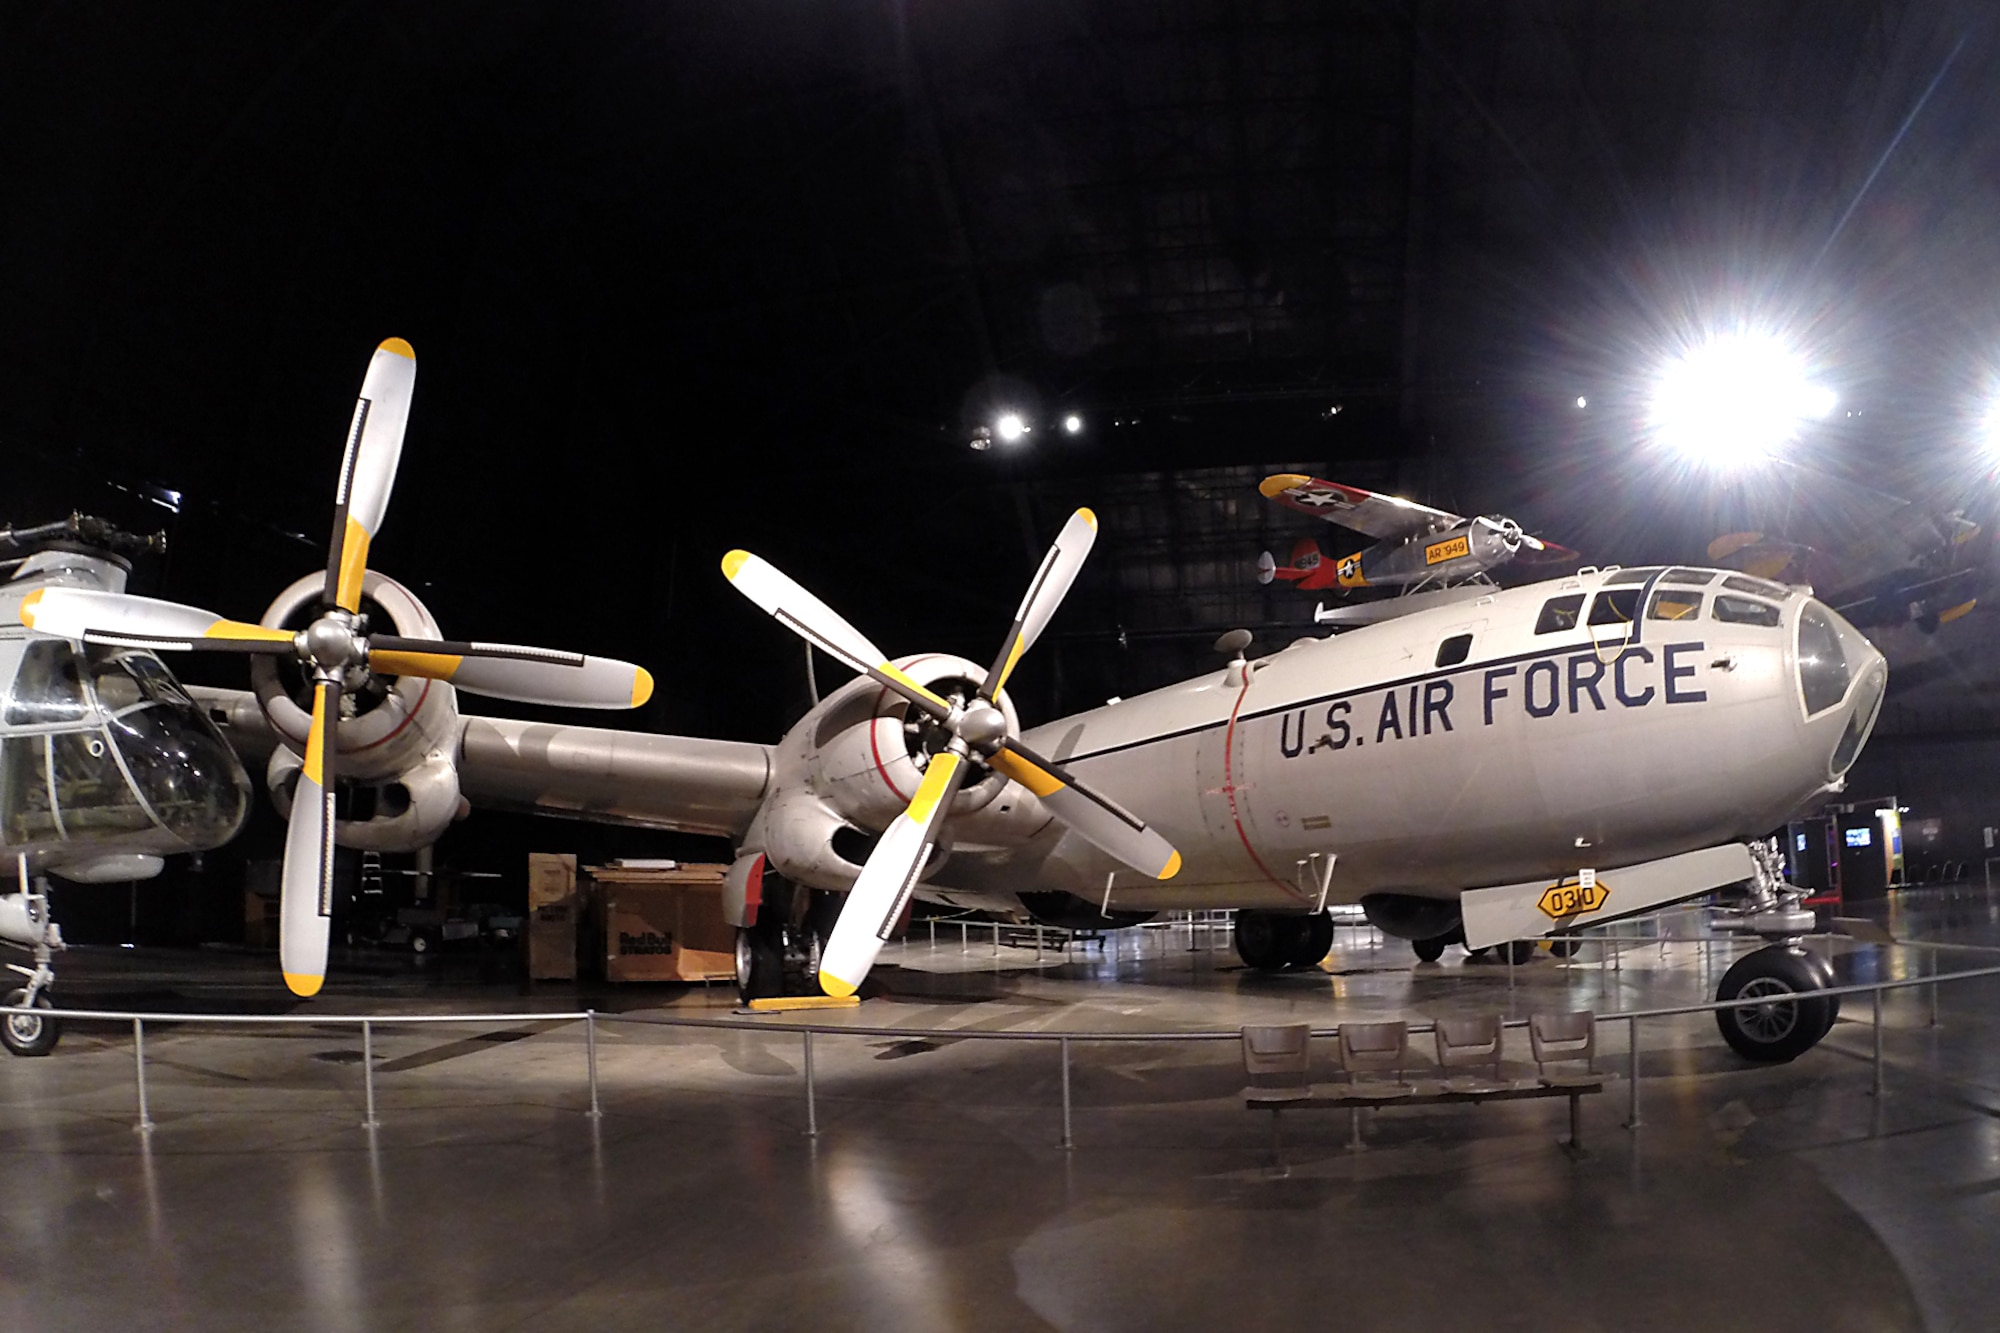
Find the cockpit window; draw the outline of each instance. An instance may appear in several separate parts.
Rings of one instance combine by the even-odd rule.
[[[1541,610],[1534,632],[1539,635],[1576,629],[1583,601],[1583,594],[1571,594],[1550,599]]]
[[[1704,595],[1698,592],[1663,589],[1654,593],[1648,608],[1648,618],[1655,620],[1691,620],[1699,617]]]
[[[1473,636],[1469,632],[1452,636],[1442,641],[1437,652],[1435,666],[1439,668],[1458,665],[1468,659]]]
[[[1711,582],[1715,576],[1715,571],[1702,569],[1677,567],[1666,571],[1661,577],[1660,582],[1670,584],[1679,584],[1704,586]]]
[[[1629,625],[1637,616],[1641,589],[1634,587],[1601,591],[1592,606],[1588,622],[1591,626],[1610,625]]]
[[[1783,599],[1791,595],[1791,590],[1783,585],[1765,580],[1742,575],[1730,575],[1723,580],[1723,586],[1737,592],[1742,592]]]
[[[1812,716],[1838,704],[1846,694],[1850,677],[1848,663],[1839,637],[1831,621],[1812,603],[1808,603],[1799,616],[1798,645],[1798,664],[1801,687],[1807,715]]]
[[[1662,572],[1662,567],[1656,566],[1617,570],[1604,579],[1605,586],[1643,583]]]
[[[69,643],[58,639],[39,639],[26,643],[22,660],[1,715],[9,726],[42,726],[78,722],[86,715],[87,708],[77,656]]]
[[[1715,598],[1713,618],[1718,621],[1767,627],[1777,627],[1781,618],[1779,607],[1756,599],[1719,594]]]

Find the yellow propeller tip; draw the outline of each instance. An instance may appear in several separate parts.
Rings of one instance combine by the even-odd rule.
[[[412,345],[407,341],[399,337],[391,337],[378,345],[378,350],[390,352],[408,359],[414,360],[414,351]]]
[[[1081,507],[1076,513],[1094,530],[1098,527],[1098,521],[1094,511],[1087,507]]]
[[[1182,857],[1176,850],[1156,878],[1162,880],[1173,878],[1182,869]]]
[[[33,628],[35,623],[35,614],[39,603],[43,596],[43,590],[38,590],[25,597],[19,606],[19,622],[26,627]]]
[[[298,974],[287,972],[283,974],[286,985],[294,994],[304,998],[314,997],[323,986],[324,975]]]
[[[750,557],[750,553],[743,550],[732,550],[723,557],[721,566],[726,578],[733,582],[741,569]]]
[[[839,978],[822,969],[819,974],[819,980],[823,991],[828,995],[835,998],[846,998],[854,995],[858,987]]]
[[[630,706],[636,708],[646,703],[652,695],[654,687],[653,677],[643,667],[636,670]]]
[[[1275,474],[1264,479],[1259,486],[1260,492],[1267,497],[1274,497],[1287,490],[1309,484],[1313,478],[1300,474]]]

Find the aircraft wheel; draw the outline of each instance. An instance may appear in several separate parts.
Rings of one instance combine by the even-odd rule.
[[[1412,941],[1412,947],[1418,959],[1424,962],[1435,962],[1440,959],[1448,942],[1446,937],[1441,936],[1429,939]]]
[[[1239,911],[1236,915],[1233,934],[1236,951],[1246,965],[1259,970],[1270,971],[1282,968],[1287,960],[1287,937],[1280,919],[1269,913],[1254,911]]]
[[[1803,949],[1804,958],[1821,978],[1823,987],[1831,988],[1840,985],[1830,959],[1824,955]],[[1829,1010],[1827,1028],[1829,1032],[1841,1009],[1841,996],[1829,995],[1824,998]]]
[[[736,933],[735,961],[738,995],[741,1002],[778,995],[782,989],[783,963],[782,954],[770,941],[765,932],[752,927],[738,929]]]
[[[1580,952],[1583,941],[1577,936],[1562,936],[1549,939],[1549,950],[1553,956],[1566,959],[1574,957]]]
[[[1334,931],[1332,917],[1322,912],[1289,924],[1290,929],[1288,959],[1292,966],[1303,968],[1315,967],[1326,958],[1332,946]]]
[[[1761,1002],[1717,1011],[1716,1019],[1723,1038],[1738,1054],[1752,1060],[1772,1063],[1790,1061],[1819,1042],[1831,1027],[1834,1002],[1826,997],[1811,997],[1812,992],[1824,989],[1823,975],[1804,950],[1776,944],[1756,951],[1732,964],[1719,985],[1716,1000],[1754,999]],[[1801,998],[1781,1002],[1786,995]]]
[[[1534,956],[1536,940],[1514,940],[1495,947],[1496,956],[1504,963],[1510,962],[1515,965],[1521,965],[1530,962]]]
[[[38,1012],[30,1014],[9,1014],[0,1026],[0,1041],[11,1054],[21,1057],[43,1056],[53,1050],[60,1036],[61,1026],[55,1017]],[[26,989],[16,989],[5,997],[6,1007],[26,1005],[27,995]],[[37,994],[33,1008],[38,1011],[52,1010],[52,1005],[46,994]]]

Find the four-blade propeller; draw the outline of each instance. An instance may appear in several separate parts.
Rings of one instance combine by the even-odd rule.
[[[972,700],[962,703],[944,698],[907,675],[846,620],[775,567],[746,551],[732,551],[722,560],[723,571],[737,589],[808,642],[897,693],[941,723],[951,739],[932,757],[911,803],[883,833],[848,896],[820,962],[820,983],[828,995],[852,995],[859,987],[908,900],[936,842],[940,826],[974,758],[1028,788],[1060,822],[1123,863],[1159,880],[1169,878],[1181,868],[1179,852],[1143,821],[1008,734],[1006,720],[994,701],[1026,650],[1032,646],[1067,593],[1095,539],[1096,519],[1087,508],[1072,515],[1037,571],[992,666]]]
[[[31,629],[91,644],[130,646],[156,650],[213,650],[295,656],[313,683],[312,720],[288,828],[283,864],[280,922],[281,967],[289,988],[303,997],[318,993],[325,976],[331,902],[337,748],[333,742],[343,691],[359,686],[370,672],[433,678],[476,693],[524,702],[595,708],[636,708],[650,696],[653,681],[643,669],[622,661],[506,644],[418,639],[371,633],[360,605],[369,549],[381,526],[393,488],[415,376],[414,350],[399,337],[381,343],[370,361],[351,424],[339,479],[323,602],[319,616],[299,632],[222,619],[198,608],[121,594],[53,587],[31,595],[22,606],[21,621]]]

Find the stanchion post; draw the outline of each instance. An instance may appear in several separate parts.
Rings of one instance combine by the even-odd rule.
[[[363,1127],[371,1130],[380,1126],[376,1111],[373,1067],[372,1022],[364,1019],[362,1025],[363,1047],[362,1057],[364,1080],[365,1115]]]
[[[133,1023],[137,1093],[139,1118],[136,1128],[139,1132],[148,1134],[154,1129],[154,1123],[150,1116],[145,1072],[143,1020],[135,1017]]]
[[[587,1063],[590,1105],[587,1115],[593,1119],[601,1119],[602,1114],[599,1093],[597,1051],[594,1009],[587,1009],[586,1014],[586,1035]]]
[[[1884,1087],[1883,1070],[1882,992],[1879,985],[1871,993],[1873,1020],[1873,1069],[1871,1095],[1881,1097]]]
[[[1628,1116],[1624,1126],[1629,1130],[1638,1130],[1642,1125],[1640,1098],[1640,1047],[1638,1039],[1638,1018],[1628,1018]]]
[[[1934,1028],[1940,1027],[1939,1000],[1939,985],[1935,978],[1939,971],[1939,951],[1934,948],[1931,952],[1931,975],[1933,979],[1929,987],[1930,1012],[1929,1027]]]
[[[813,1032],[809,1029],[803,1032],[803,1057],[808,1118],[808,1137],[816,1138],[818,1133],[816,1113],[816,1089],[813,1052]]]
[[[1073,1147],[1070,1051],[1070,1038],[1064,1035],[1060,1040],[1062,1104],[1062,1129],[1061,1148],[1070,1151]]]

